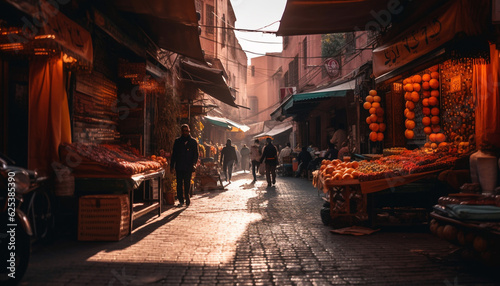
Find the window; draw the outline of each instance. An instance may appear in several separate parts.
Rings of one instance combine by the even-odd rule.
[[[284,75],[284,86],[286,87],[290,86],[289,83],[289,72],[287,71]]]
[[[258,107],[258,98],[255,96],[249,96],[248,99],[248,106],[250,109],[252,114],[257,114],[259,112]]]
[[[206,5],[205,26],[206,25],[205,29],[208,34],[214,34],[214,16],[215,18],[214,11],[214,6],[210,5]]]
[[[222,29],[221,42],[221,46],[224,47],[225,47],[226,37],[226,25],[225,14],[223,14],[222,19]]]
[[[356,40],[355,36],[353,32],[349,33],[346,33],[346,54],[349,55],[354,53],[356,48]]]
[[[287,49],[286,48],[288,45],[289,41],[289,37],[287,36],[283,36],[283,49]]]
[[[255,75],[255,66],[251,66],[251,76],[254,77]]]
[[[289,64],[289,71],[288,69],[289,77],[289,85],[286,86],[298,86],[298,80],[299,82],[298,73],[298,56],[295,56],[294,60],[292,60]]]
[[[305,37],[303,41],[303,53],[304,69],[308,68],[307,67],[307,37]]]

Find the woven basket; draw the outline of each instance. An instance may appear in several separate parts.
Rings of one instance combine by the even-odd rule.
[[[78,238],[81,241],[118,241],[129,234],[130,226],[130,205],[128,195],[90,195],[81,197],[80,196],[79,203]]]

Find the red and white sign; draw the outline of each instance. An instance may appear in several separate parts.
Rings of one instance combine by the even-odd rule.
[[[326,60],[324,65],[329,76],[333,78],[336,77],[338,77],[340,74],[340,66],[337,60],[333,59],[329,59],[327,60]]]

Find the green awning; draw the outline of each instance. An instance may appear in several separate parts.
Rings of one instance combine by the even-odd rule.
[[[227,129],[232,132],[245,132],[249,130],[250,128],[244,124],[238,123],[233,121],[226,118],[216,117],[207,115],[207,116],[203,117],[210,123],[217,126],[223,127]]]
[[[326,88],[304,93],[294,94],[287,100],[283,106],[283,110],[288,110],[295,106],[311,100],[321,99],[335,97],[342,97],[346,96],[348,90],[354,90],[356,82],[356,80],[353,80],[334,86]]]

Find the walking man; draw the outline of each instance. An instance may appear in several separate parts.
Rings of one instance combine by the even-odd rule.
[[[250,149],[244,144],[240,152],[241,156],[241,168],[243,169],[244,173],[246,173],[246,169],[249,167],[249,163]]]
[[[198,144],[195,139],[190,136],[190,130],[189,125],[183,124],[181,127],[181,136],[175,140],[172,153],[170,168],[171,174],[175,170],[177,186],[177,197],[179,201],[179,206],[184,206],[184,198],[186,201],[186,206],[190,205],[190,192],[192,172],[193,172],[197,163],[199,154],[198,151]]]
[[[238,163],[237,155],[236,152],[235,147],[231,145],[231,139],[227,139],[226,147],[222,148],[220,162],[223,166],[223,170],[226,180],[230,182],[232,175],[233,165]]]
[[[265,164],[266,179],[269,187],[276,183],[276,167],[278,163],[277,153],[277,149],[276,148],[272,143],[271,137],[266,139],[267,143],[267,144],[263,151],[262,155],[260,159],[260,163],[261,163],[265,160]]]
[[[261,147],[260,147],[258,138],[256,139],[250,149],[250,156],[252,167],[252,172],[254,180],[253,179],[252,183],[256,183],[256,174],[258,171],[260,164],[260,160],[262,153]]]

